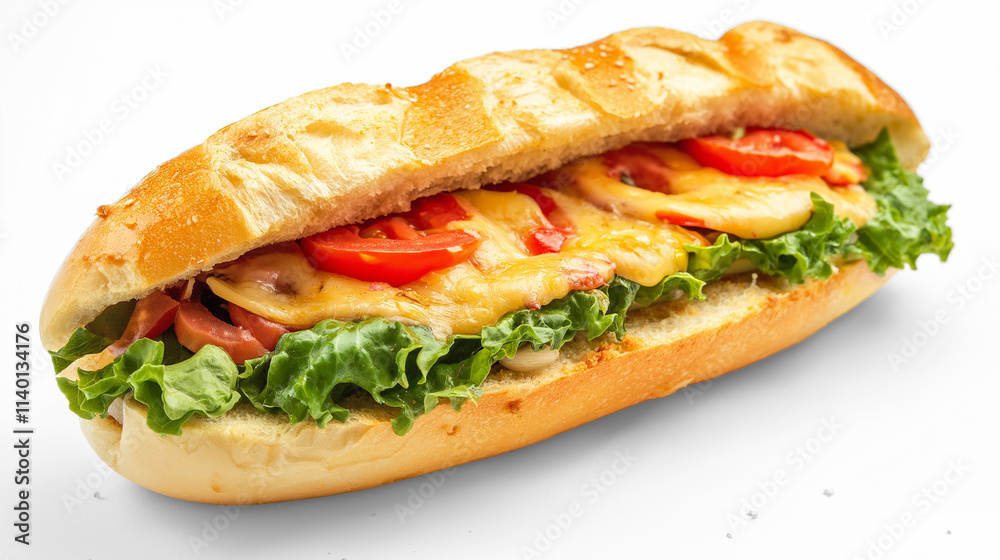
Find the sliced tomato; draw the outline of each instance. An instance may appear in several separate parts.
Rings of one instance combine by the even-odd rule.
[[[833,162],[834,150],[827,142],[801,130],[796,131],[773,128],[748,128],[744,137],[735,140],[727,136],[715,135],[685,140],[679,143],[680,148],[703,166],[711,167],[732,175],[745,176],[769,176],[773,177],[794,174],[800,174],[820,176],[829,170]]]
[[[173,323],[180,304],[174,299],[162,292],[156,291],[137,302],[131,317],[121,338],[111,345],[108,351],[114,356],[118,356],[124,353],[132,343],[143,338],[154,338],[162,333]]]
[[[249,329],[229,324],[219,319],[200,303],[189,301],[180,304],[174,323],[174,329],[180,343],[195,353],[208,343],[225,350],[236,363],[242,363],[249,359],[260,357],[268,351],[253,335]]]
[[[688,216],[677,213],[664,211],[657,211],[655,215],[658,219],[677,225],[687,227],[694,227],[705,228],[706,226],[705,222],[701,219]]]
[[[268,350],[274,350],[281,336],[292,331],[288,326],[271,321],[229,302],[228,307],[230,318],[235,325],[247,330]]]
[[[527,247],[533,255],[537,255],[545,253],[555,253],[560,251],[566,240],[566,236],[562,232],[555,228],[549,227],[537,227],[530,230],[525,239]]]
[[[367,238],[359,237],[356,226],[336,228],[302,239],[300,243],[310,263],[317,269],[371,282],[384,282],[397,286],[417,280],[429,272],[449,267],[466,260],[478,244],[479,238],[463,231],[451,230],[421,235],[413,239]]]
[[[445,193],[440,193],[435,195],[419,199],[413,202],[410,210],[402,215],[419,229],[435,229],[440,228],[453,221],[467,219],[468,213],[452,195]]]
[[[630,145],[623,148],[606,153],[603,157],[603,163],[609,168],[608,176],[621,180],[623,175],[627,176],[635,186],[649,190],[664,192],[668,192],[669,186],[669,169],[661,159],[651,152],[635,145]]]
[[[362,280],[385,283],[397,286],[417,280],[429,272],[449,267],[466,260],[480,240],[475,236],[460,230],[436,231],[425,233],[417,230],[436,230],[454,221],[468,219],[468,211],[450,194],[441,193],[414,201],[409,212],[372,220],[363,224],[335,228],[300,240],[300,244],[310,263],[317,269]]]

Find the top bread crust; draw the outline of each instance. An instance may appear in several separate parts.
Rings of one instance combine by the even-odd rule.
[[[752,22],[735,27],[715,42],[663,28],[639,28],[616,33],[588,45],[564,50],[530,50],[491,54],[459,62],[420,85],[405,88],[344,83],[292,98],[224,127],[202,143],[159,166],[116,203],[97,208],[97,218],[69,254],[52,283],[41,314],[41,340],[49,351],[63,346],[74,330],[114,303],[137,298],[235,258],[252,249],[408,208],[411,200],[439,192],[524,179],[572,161],[638,141],[671,141],[748,126],[805,128],[822,137],[856,145],[873,140],[882,128],[889,128],[903,166],[913,170],[926,156],[930,143],[906,102],[870,71],[830,44],[774,23]]]

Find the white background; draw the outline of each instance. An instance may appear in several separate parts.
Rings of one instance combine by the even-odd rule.
[[[997,2],[712,0],[703,2],[510,1],[499,3],[409,1],[350,58],[343,50],[388,0],[328,3],[296,1],[70,2],[44,16],[46,2],[21,0],[0,7],[0,210],[2,382],[0,522],[4,555],[13,558],[386,558],[390,557],[561,558],[606,557],[713,558],[1000,558],[1000,469],[997,347],[1000,276],[983,267],[984,259],[1000,260],[997,238],[1000,56],[996,36]],[[715,382],[628,409],[529,448],[457,468],[437,488],[425,477],[348,495],[231,510],[162,497],[99,469],[36,341],[32,399],[31,546],[13,543],[13,335],[15,321],[36,322],[48,282],[100,204],[113,202],[148,171],[236,119],[299,93],[344,81],[417,85],[454,61],[496,50],[576,46],[625,28],[657,24],[713,37],[736,23],[755,18],[783,23],[838,44],[904,95],[936,144],[934,159],[922,168],[934,200],[951,203],[956,247],[947,265],[924,257],[919,272],[905,271],[869,301],[802,344]],[[112,125],[73,167],[67,155],[105,119]],[[902,354],[905,339],[920,345],[912,357],[893,364],[891,352]],[[635,458],[617,475],[608,474],[618,453]],[[744,515],[743,500],[755,502],[756,520]],[[608,485],[598,494],[587,483],[602,476]],[[573,503],[583,514],[564,521]]]

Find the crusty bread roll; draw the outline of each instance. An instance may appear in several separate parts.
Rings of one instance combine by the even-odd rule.
[[[407,88],[346,84],[295,97],[225,127],[204,142],[157,168],[119,202],[98,209],[98,218],[74,248],[54,280],[41,315],[41,340],[52,351],[110,304],[143,296],[259,247],[407,208],[411,200],[433,193],[527,178],[571,161],[641,140],[672,141],[742,126],[803,127],[823,137],[854,145],[873,140],[881,129],[889,128],[903,165],[912,170],[927,154],[929,143],[910,107],[875,75],[829,44],[772,23],[756,22],[737,26],[716,42],[671,30],[648,28],[625,31],[576,49],[497,53],[457,63],[425,84]],[[291,426],[284,416],[262,415],[250,408],[213,419],[192,419],[181,436],[159,436],[144,426],[142,405],[127,398],[121,424],[110,418],[83,421],[84,433],[102,459],[127,478],[167,495],[214,503],[250,503],[305,498],[370,487],[522,447],[633,404],[724,373],[800,341],[864,299],[886,281],[861,263],[846,266],[828,280],[790,288],[771,281],[730,280],[711,285],[708,301],[686,306],[657,305],[629,316],[627,340],[576,341],[563,350],[560,360],[540,373],[518,374],[503,370],[490,375],[478,406],[468,402],[460,414],[442,406],[420,419],[404,438],[393,435],[386,411],[361,403],[348,422],[319,429],[310,421]]]

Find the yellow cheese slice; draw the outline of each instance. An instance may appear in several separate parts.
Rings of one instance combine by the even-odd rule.
[[[628,185],[608,175],[609,169],[603,162],[601,156],[583,159],[567,166],[563,172],[574,180],[562,187],[564,192],[584,198],[599,207],[652,222],[658,222],[665,213],[699,219],[706,228],[728,233],[744,238],[767,238],[801,228],[812,214],[812,204],[809,194],[815,192],[834,205],[838,216],[851,218],[860,228],[877,210],[874,200],[859,186],[831,187],[821,177],[794,175],[780,177],[738,177],[700,166],[684,153],[670,146],[645,144],[644,148],[658,156],[668,166],[669,192],[657,192]]]

